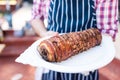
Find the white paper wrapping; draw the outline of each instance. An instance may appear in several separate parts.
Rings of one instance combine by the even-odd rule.
[[[101,36],[103,37],[101,45],[95,47],[83,52],[78,54],[78,55],[73,56],[70,58],[64,61],[58,63],[54,63],[48,62],[42,59],[37,50],[37,47],[40,42],[45,39],[47,38],[43,38],[36,41],[27,49],[22,53],[21,54],[15,61],[20,63],[27,64],[28,64],[35,67],[44,68],[56,71],[63,72],[75,73],[82,72],[90,71],[101,68],[101,67],[105,66],[110,63],[113,59],[115,55],[115,51],[114,44],[111,37],[103,35]]]

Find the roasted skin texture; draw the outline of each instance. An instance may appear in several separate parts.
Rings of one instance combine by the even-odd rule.
[[[60,62],[69,58],[70,58],[70,57],[82,52],[87,50],[91,48],[101,44],[102,36],[99,30],[95,28],[92,28],[87,30],[76,32],[72,32],[56,36],[52,37],[48,38],[50,39],[44,40],[39,44],[37,50],[38,48],[38,51],[44,60],[51,62]]]

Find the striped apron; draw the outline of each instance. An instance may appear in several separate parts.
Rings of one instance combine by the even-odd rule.
[[[73,32],[85,30],[89,28],[93,28],[92,27],[96,28],[96,16],[94,4],[94,0],[51,0],[50,5],[48,19],[48,25],[47,29],[53,31],[61,33],[64,33]],[[96,70],[92,72],[91,70],[89,73],[90,74],[86,76],[80,73],[63,73],[50,70],[48,73],[44,73],[42,76],[42,80],[98,80],[98,71]]]

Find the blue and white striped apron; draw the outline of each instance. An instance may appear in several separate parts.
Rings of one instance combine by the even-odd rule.
[[[93,28],[92,27],[96,28],[96,17],[95,13],[94,0],[51,0],[50,5],[48,19],[48,25],[47,29],[53,31],[61,33],[64,33],[73,32],[85,30],[89,28]],[[49,73],[44,73],[42,76],[42,80],[98,80],[98,72],[97,70],[89,72],[89,75],[86,76],[80,73],[64,73],[53,71],[50,70]]]
[[[51,0],[49,11],[48,20],[48,30],[57,31],[55,32],[63,33],[72,32],[79,31],[87,29],[91,27],[96,27],[96,17],[94,4],[94,0]]]

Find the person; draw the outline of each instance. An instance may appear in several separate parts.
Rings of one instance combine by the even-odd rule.
[[[117,25],[118,27],[118,0],[34,0],[34,3],[32,12],[33,18],[32,16],[31,24],[34,30],[38,36],[43,37],[50,36],[50,35],[54,36],[59,34],[60,33],[64,33],[80,31],[85,30],[91,28],[97,28],[102,32],[100,33],[106,34],[109,36],[111,36],[115,41],[115,37],[118,30]],[[80,73],[63,73],[50,70],[46,71],[46,69],[40,69],[43,70],[42,77],[42,79],[41,80],[99,80],[99,74],[98,70],[89,71],[88,74]],[[44,20],[47,20],[48,21],[47,26],[45,25]],[[36,79],[36,80],[40,80],[41,79],[37,79],[38,77]],[[38,73],[37,75],[39,75]]]

